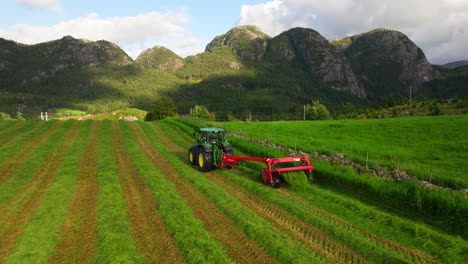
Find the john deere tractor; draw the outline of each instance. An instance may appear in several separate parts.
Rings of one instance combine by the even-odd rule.
[[[223,152],[229,156],[233,156],[232,146],[229,142],[225,140],[224,135],[224,129],[220,128],[212,127],[207,127],[205,128],[199,128],[194,131],[193,136],[196,140],[197,144],[190,147],[188,151],[188,158],[190,163],[194,165],[198,165],[198,169],[205,172],[209,171],[215,167],[215,166],[224,167],[222,162]]]

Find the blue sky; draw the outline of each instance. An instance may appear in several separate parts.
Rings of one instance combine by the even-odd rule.
[[[0,5],[0,37],[17,41],[21,43],[32,44],[60,38],[65,35],[93,40],[105,39],[117,44],[135,59],[142,50],[158,45],[165,46],[182,56],[194,55],[203,51],[207,43],[217,35],[225,33],[233,27],[240,25],[253,24],[269,35],[274,36],[290,28],[298,26],[313,28],[327,38],[341,37],[364,32],[380,27],[398,30],[409,36],[426,54],[431,63],[444,63],[456,60],[468,59],[468,0],[462,0],[271,0],[234,0],[224,1],[202,0],[184,0],[162,1],[140,0],[127,1],[121,0],[108,1],[100,0],[1,0]]]

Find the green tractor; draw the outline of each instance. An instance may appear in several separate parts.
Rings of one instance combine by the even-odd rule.
[[[208,127],[204,128],[199,128],[193,132],[193,136],[196,140],[197,144],[190,147],[188,151],[188,158],[189,162],[193,165],[198,165],[198,170],[206,172],[212,170],[216,166],[221,167],[225,167],[222,162],[223,152],[228,156],[233,156],[233,151],[232,146],[229,142],[225,140],[224,135],[224,129],[220,128],[212,127]]]

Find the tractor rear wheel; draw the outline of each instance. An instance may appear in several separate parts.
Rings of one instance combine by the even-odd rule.
[[[210,171],[213,167],[213,158],[212,153],[208,153],[201,149],[198,154],[198,160],[199,170],[205,172],[206,172]]]
[[[197,153],[195,149],[194,148],[190,148],[188,152],[188,157],[189,163],[193,165],[197,165]]]

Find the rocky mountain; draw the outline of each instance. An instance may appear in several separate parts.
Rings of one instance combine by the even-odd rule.
[[[408,89],[411,85],[416,93],[422,83],[429,81],[441,75],[427,60],[422,50],[404,34],[398,31],[381,28],[365,33],[345,38],[335,39],[329,41],[333,44],[348,58],[355,73],[367,91],[371,92],[371,97],[377,98],[385,94],[393,94],[397,96],[407,94]]]
[[[52,76],[76,66],[85,65],[95,66],[101,64],[109,64],[121,66],[132,64],[133,60],[119,47],[113,43],[104,40],[93,42],[82,39],[76,39],[70,36],[66,36],[58,40],[32,45],[25,45],[3,39],[0,39],[0,75],[7,79],[15,78],[15,81],[24,86],[33,83],[39,83],[44,81]]]
[[[185,113],[196,104],[207,105],[210,110],[223,114],[238,114],[250,112],[279,116],[284,113],[302,115],[303,105],[317,99],[331,108],[347,102],[362,106],[382,103],[390,97],[400,101],[409,97],[408,89],[412,85],[413,97],[419,93],[433,97],[466,94],[465,71],[455,72],[429,64],[422,50],[402,33],[394,30],[379,29],[349,37],[327,40],[316,30],[305,28],[293,28],[271,38],[254,26],[244,26],[234,28],[214,38],[202,53],[182,58],[167,48],[159,46],[143,51],[135,62],[116,45],[106,41],[93,42],[68,36],[58,40],[34,45],[24,45],[0,38],[0,111],[16,112],[19,106],[45,110],[52,107],[64,107],[96,113],[127,107],[149,109],[155,99],[162,95],[170,96],[175,99],[180,113]],[[446,84],[457,88],[446,89]]]
[[[361,98],[366,98],[366,92],[355,75],[346,57],[334,46],[315,30],[304,28],[293,28],[272,39],[270,42],[265,56],[271,61],[278,63],[291,63],[295,60],[307,66],[307,71],[314,75],[332,88],[338,91],[347,92]]]
[[[181,68],[184,64],[183,59],[176,54],[170,50],[164,47],[160,46],[156,46],[152,48],[144,50],[138,57],[135,61],[136,63],[159,69],[173,72]]]
[[[225,34],[217,36],[206,46],[206,51],[213,51],[215,47],[223,46],[227,46],[237,54],[241,59],[249,61],[261,61],[265,52],[268,42],[272,38],[261,31],[258,27],[254,26],[240,26],[232,29]]]

